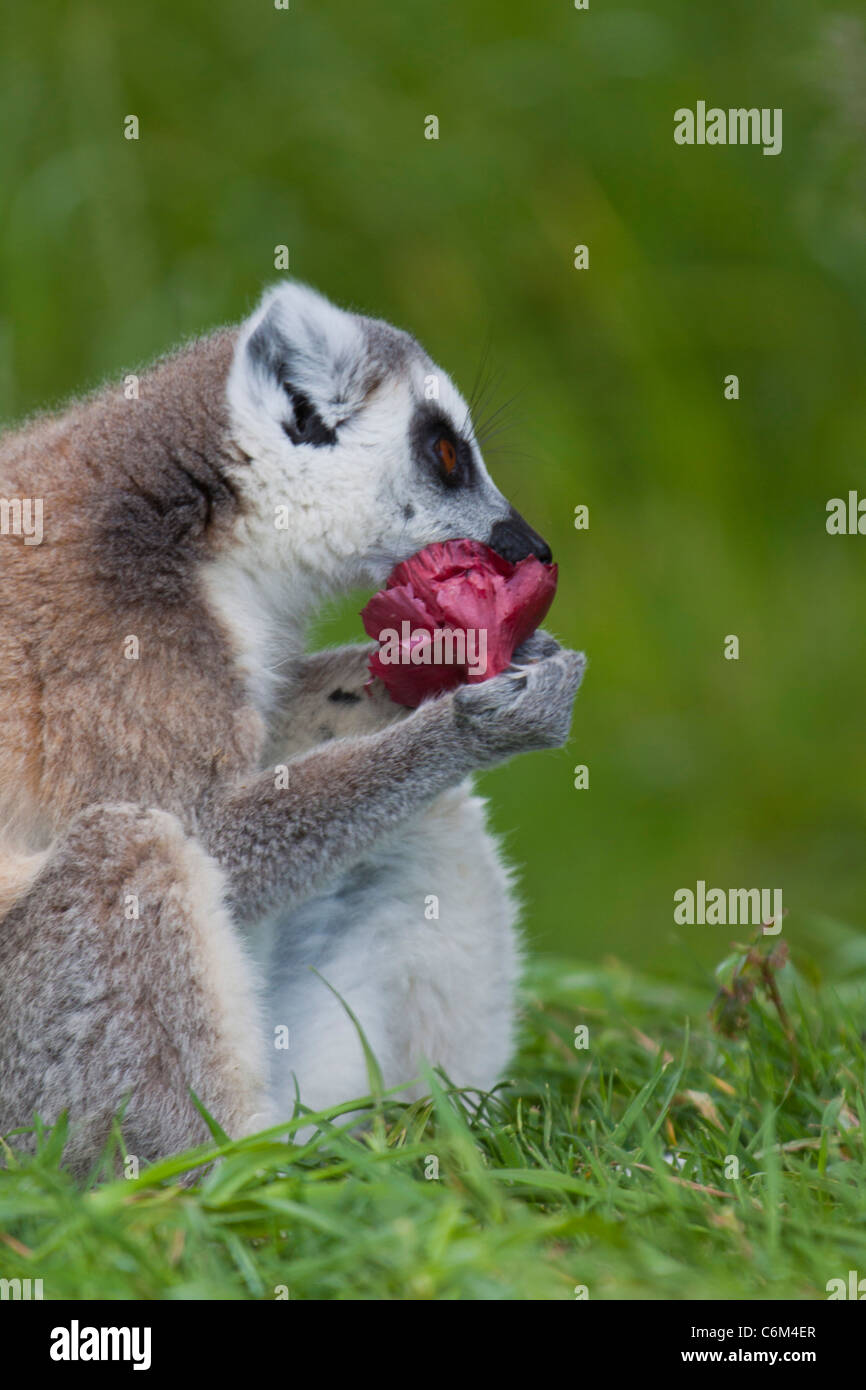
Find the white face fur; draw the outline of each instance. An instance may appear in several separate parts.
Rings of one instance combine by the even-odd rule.
[[[550,559],[546,544],[511,507],[486,472],[465,402],[448,377],[410,336],[385,323],[342,311],[310,288],[289,282],[272,289],[241,329],[227,388],[234,440],[249,458],[238,479],[250,505],[243,540],[250,562],[270,571],[275,581],[291,573],[320,596],[362,586],[380,588],[395,564],[435,541],[466,537],[484,542],[514,561],[530,553]]]

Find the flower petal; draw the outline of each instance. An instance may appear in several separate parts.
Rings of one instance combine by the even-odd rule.
[[[514,565],[478,541],[458,540],[433,544],[395,567],[384,589],[372,597],[361,614],[367,634],[387,644],[370,657],[370,674],[383,680],[394,701],[415,708],[422,700],[466,682],[475,683],[500,673],[510,664],[515,649],[537,628],[551,606],[557,583],[557,568],[530,556]],[[434,634],[446,630],[464,634],[475,633],[476,653],[481,633],[486,640],[486,665],[483,672],[470,670],[466,663],[449,662],[418,659],[418,652],[431,643]]]

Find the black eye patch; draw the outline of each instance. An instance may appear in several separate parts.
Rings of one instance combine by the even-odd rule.
[[[283,383],[283,388],[292,403],[293,413],[293,420],[282,422],[283,430],[294,444],[309,444],[314,446],[333,445],[337,439],[336,429],[326,425],[312,403],[306,395],[292,387],[290,383]]]

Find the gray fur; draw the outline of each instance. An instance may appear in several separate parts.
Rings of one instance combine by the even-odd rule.
[[[215,800],[200,815],[202,842],[226,873],[233,913],[239,922],[251,923],[275,911],[280,904],[291,906],[312,893],[321,882],[353,863],[381,838],[443,791],[462,782],[471,772],[506,760],[518,753],[560,746],[567,738],[572,706],[583,675],[584,659],[577,653],[561,651],[547,659],[426,703],[397,725],[380,732],[347,739],[290,762],[288,788],[275,788],[271,772]]]

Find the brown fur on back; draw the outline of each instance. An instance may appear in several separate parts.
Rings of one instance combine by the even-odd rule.
[[[224,330],[194,344],[140,376],[140,399],[126,400],[122,384],[113,384],[57,415],[37,418],[0,441],[0,497],[43,499],[43,542],[35,546],[14,535],[0,535],[0,913],[33,875],[28,854],[42,850],[81,808],[95,801],[137,802],[189,817],[191,788],[205,792],[216,776],[254,765],[263,730],[232,671],[230,640],[199,593],[198,563],[223,545],[241,506],[230,475],[245,461],[227,441],[224,394],[236,334]],[[138,639],[138,660],[126,656],[130,636]]]

